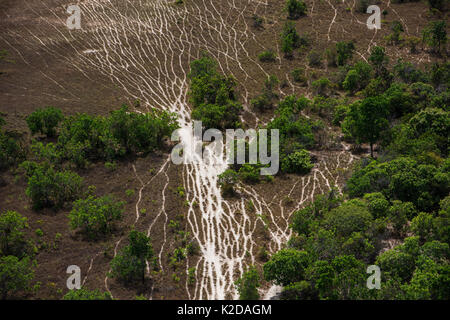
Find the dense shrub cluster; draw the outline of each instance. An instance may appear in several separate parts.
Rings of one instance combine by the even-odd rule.
[[[220,74],[217,70],[216,62],[208,56],[205,56],[200,59],[196,60],[191,63],[191,70],[189,74],[190,84],[190,92],[189,90],[190,101],[194,108],[192,112],[192,118],[196,120],[201,120],[205,128],[227,129],[239,127],[239,114],[242,109],[241,105],[237,100],[235,93],[236,80],[231,76],[227,77]]]

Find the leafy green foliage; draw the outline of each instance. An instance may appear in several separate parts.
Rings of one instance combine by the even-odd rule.
[[[388,162],[380,163],[374,161],[355,171],[347,183],[347,189],[351,197],[361,196],[365,193],[370,192],[382,192],[388,199],[397,199],[406,202],[412,202],[417,209],[427,211],[436,207],[442,197],[449,193],[449,175],[445,166],[439,167],[428,165],[419,164],[414,160],[410,158],[398,158]]]
[[[60,109],[52,107],[47,107],[43,109],[38,109],[29,115],[26,120],[29,128],[32,134],[40,133],[48,136],[49,137],[54,137],[56,134],[56,128],[63,119],[63,115]]]
[[[88,160],[106,160],[110,161],[127,155],[146,154],[150,152],[163,147],[163,137],[171,135],[173,131],[178,127],[174,115],[164,112],[154,110],[149,113],[134,113],[129,111],[127,106],[123,106],[118,110],[114,111],[107,117],[96,117],[85,114],[80,114],[66,118],[63,123],[60,134],[58,138],[58,148],[62,150],[63,157],[73,162],[79,167],[85,167]]]
[[[80,228],[85,235],[92,239],[96,238],[101,235],[106,235],[112,232],[114,222],[119,220],[122,218],[124,202],[116,202],[113,197],[109,195],[107,195],[100,198],[95,198],[94,196],[90,196],[85,199],[80,199],[74,202],[72,211],[69,213],[70,225],[72,229]]]
[[[364,99],[363,101],[352,104],[346,118],[342,124],[343,131],[353,137],[359,142],[370,142],[371,154],[373,158],[373,144],[377,142],[381,135],[382,131],[388,128],[388,122],[387,118],[388,114],[388,108],[387,101],[381,96],[379,97],[372,97]]]
[[[258,55],[258,59],[262,62],[275,62],[277,57],[277,55],[271,50],[267,50],[262,52]]]
[[[15,211],[6,211],[0,215],[0,256],[5,256],[12,255],[21,258],[26,255],[29,248],[28,242],[25,238],[25,229],[28,228],[27,218],[24,217]]]
[[[3,300],[4,300],[9,296],[16,294],[19,292],[28,291],[30,288],[30,282],[34,276],[34,273],[32,269],[32,264],[30,258],[26,257],[20,260],[15,256],[10,255],[8,256],[4,256],[0,258],[0,294]]]
[[[218,73],[216,69],[216,62],[208,56],[205,56],[200,59],[196,60],[191,63],[191,70],[189,74],[190,84],[190,92],[189,90],[190,101],[193,105],[192,118],[196,120],[201,120],[206,129],[210,128],[225,129],[236,128],[240,126],[239,121],[239,114],[242,109],[241,104],[236,100],[235,91],[236,81],[232,76],[226,77]]]
[[[151,259],[155,255],[151,244],[151,240],[143,233],[134,230],[129,233],[129,240],[130,244],[122,249],[113,259],[110,264],[112,269],[111,276],[120,280],[127,284],[137,280],[141,280],[143,284],[145,280],[146,261]]]
[[[254,266],[250,266],[243,274],[235,283],[237,290],[239,294],[239,300],[258,300],[260,296],[257,289],[260,285],[259,280],[259,276],[258,272]]]
[[[308,151],[304,150],[299,150],[287,155],[282,159],[281,164],[281,168],[283,172],[290,173],[294,173],[303,174],[307,173],[315,166],[311,163],[311,159]]]
[[[222,194],[226,196],[231,196],[235,194],[234,186],[238,181],[238,173],[231,169],[228,169],[218,176],[218,183],[222,190]]]
[[[306,14],[306,5],[303,1],[299,0],[287,0],[286,2],[286,6],[285,8],[288,13],[288,19],[296,20],[297,19]]]
[[[431,47],[434,52],[441,53],[441,47],[447,43],[446,22],[444,21],[431,21],[428,25],[422,32],[422,41]]]
[[[25,159],[27,151],[25,148],[23,139],[18,134],[4,130],[1,127],[4,122],[3,118],[0,118],[0,172],[1,171],[5,170],[12,166],[17,164]]]
[[[43,163],[41,164],[36,164],[28,180],[28,186],[26,190],[27,196],[31,198],[34,209],[38,210],[47,207],[54,207],[55,209],[59,209],[69,202],[76,200],[81,194],[83,179],[76,173],[68,170],[60,171],[55,170],[52,166],[47,163]]]
[[[83,287],[79,288],[81,289],[75,290],[70,290],[68,293],[64,295],[63,300],[112,300],[112,295],[108,292],[101,292],[101,291],[97,289],[93,290],[89,290]]]
[[[276,284],[285,285],[303,280],[305,276],[305,272],[309,261],[309,256],[306,252],[293,249],[283,249],[274,254],[268,262],[263,266],[265,279],[269,281],[273,280]]]

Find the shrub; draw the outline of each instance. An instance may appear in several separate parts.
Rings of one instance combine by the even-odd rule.
[[[444,48],[447,41],[446,22],[444,21],[431,21],[428,25],[422,32],[422,41],[431,47],[434,52],[440,53],[442,45]]]
[[[308,256],[307,252],[294,249],[283,249],[274,254],[271,258],[263,267],[265,279],[269,281],[273,280],[277,284],[285,286],[298,281],[304,280],[305,272],[309,262],[310,257]]]
[[[307,150],[300,150],[292,153],[288,155],[283,158],[281,164],[281,168],[283,172],[290,173],[305,174],[309,172],[314,166],[311,162],[311,158]]]
[[[235,184],[238,182],[238,173],[231,169],[227,169],[227,170],[218,176],[218,183],[222,189],[222,194],[226,196],[230,196],[234,195],[235,191],[234,188]]]
[[[70,290],[65,296],[64,294],[63,300],[112,300],[112,295],[108,292],[101,292],[101,291],[97,289],[93,290],[89,290],[82,287],[80,289],[76,290]]]
[[[248,183],[258,183],[261,179],[259,166],[250,164],[243,164],[241,168],[239,169],[238,174],[241,181]]]
[[[113,197],[109,195],[107,195],[100,198],[96,198],[91,196],[85,199],[80,199],[74,202],[72,211],[69,213],[70,225],[72,229],[80,228],[82,232],[92,239],[97,237],[101,234],[105,235],[112,232],[114,222],[119,220],[122,218],[124,202],[116,202]]]
[[[255,14],[252,17],[253,23],[253,27],[257,29],[259,29],[263,27],[264,19]]]
[[[299,0],[287,0],[286,2],[286,6],[285,8],[288,13],[288,18],[294,20],[295,20],[306,14],[306,5],[303,1]]]
[[[316,51],[311,51],[308,56],[308,60],[309,66],[314,67],[320,67],[322,63],[322,59],[321,54]]]
[[[372,216],[363,202],[359,200],[349,201],[334,209],[324,214],[324,225],[330,230],[334,230],[337,236],[348,237],[354,232],[366,232],[369,228],[373,220]]]
[[[368,193],[364,195],[364,199],[367,203],[368,208],[370,213],[376,218],[385,217],[389,208],[389,202],[388,202],[383,194],[379,192],[376,192],[372,193]]]
[[[37,110],[32,113],[28,116],[26,120],[29,128],[32,134],[40,133],[49,136],[47,137],[52,137],[56,135],[56,127],[58,126],[59,122],[63,120],[63,116],[61,110],[53,107],[45,107],[47,108]]]
[[[298,69],[294,69],[291,73],[292,76],[294,81],[300,83],[306,83],[307,81],[307,80],[304,74],[304,69],[302,69],[296,68]]]
[[[315,94],[320,95],[326,97],[328,96],[329,89],[331,89],[332,85],[331,81],[327,78],[322,77],[322,78],[319,79],[313,82],[312,83],[312,87],[314,88]]]
[[[22,139],[18,138],[17,135],[7,132],[0,131],[0,171],[7,169],[13,165],[15,165],[26,158],[26,150],[23,143]]]
[[[354,43],[351,41],[347,42],[341,41],[336,44],[336,54],[337,52],[336,62],[337,66],[342,66],[348,63],[346,62],[351,59],[353,54],[354,48],[355,50]]]
[[[34,273],[32,269],[32,264],[29,257],[26,257],[20,260],[15,256],[9,255],[11,256],[5,256],[0,258],[0,295],[4,301],[9,296],[17,293],[18,292],[31,290],[30,289],[29,285],[34,276]]]
[[[28,243],[25,239],[25,229],[28,228],[27,219],[15,211],[7,211],[0,215],[0,256],[5,256],[12,255],[16,256],[20,258],[27,254]]]
[[[70,202],[78,198],[81,193],[83,179],[75,173],[71,171],[56,171],[46,163],[37,165],[32,174],[28,180],[28,185],[26,192],[27,196],[31,198],[34,209],[39,209],[47,207],[53,207],[56,209],[63,207],[65,203]]]
[[[236,287],[239,294],[239,300],[259,300],[259,294],[257,289],[260,285],[258,272],[254,266],[252,266],[247,269],[239,279],[235,283]]]
[[[258,59],[262,62],[275,62],[277,57],[275,53],[271,50],[270,49],[265,51],[264,51],[258,55]]]
[[[134,230],[129,233],[129,240],[130,244],[121,250],[113,259],[110,264],[111,266],[111,276],[120,280],[126,283],[130,283],[140,279],[144,284],[145,280],[146,261],[151,259],[154,255],[153,248],[150,241],[152,241],[146,235],[140,232]]]

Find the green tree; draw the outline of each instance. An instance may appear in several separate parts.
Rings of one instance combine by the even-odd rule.
[[[5,256],[0,258],[0,294],[3,300],[6,300],[7,297],[23,291],[28,291],[30,282],[34,278],[34,273],[32,269],[32,264],[29,257],[26,257],[20,260],[15,256]]]
[[[44,163],[37,166],[28,180],[28,186],[26,190],[27,196],[31,198],[34,209],[38,210],[47,207],[53,207],[56,209],[63,207],[65,203],[76,200],[80,196],[83,180],[79,175],[71,171],[57,171],[52,167]]]
[[[143,284],[145,281],[145,277],[146,261],[150,259],[154,256],[154,253],[150,238],[140,232],[134,230],[129,233],[129,245],[122,249],[120,253],[114,257],[110,264],[112,269],[111,273],[112,277],[117,278],[126,283],[129,283],[135,280],[141,280]]]
[[[389,208],[389,201],[387,201],[384,195],[380,192],[376,192],[372,193],[368,193],[364,195],[364,199],[367,203],[368,208],[373,217],[378,218],[385,217]]]
[[[243,274],[235,283],[237,290],[239,294],[239,300],[258,300],[260,297],[257,289],[260,285],[259,280],[259,276],[258,272],[254,266],[250,266]]]
[[[282,158],[281,164],[281,168],[283,172],[290,173],[305,174],[309,172],[314,166],[311,162],[311,158],[308,151],[303,149],[304,150],[299,150],[292,153]]]
[[[286,6],[285,8],[288,13],[288,18],[294,20],[295,20],[306,14],[306,5],[303,1],[299,0],[287,0],[286,2]]]
[[[277,284],[285,286],[292,283],[304,280],[305,276],[305,272],[310,260],[308,253],[305,251],[300,251],[293,249],[283,249],[274,254],[268,262],[264,264],[263,270],[265,279],[269,281],[273,281]]]
[[[28,247],[28,243],[25,238],[25,229],[28,228],[27,218],[24,217],[15,211],[7,211],[0,215],[0,256],[4,256],[13,255],[22,258],[27,252]]]
[[[412,219],[411,224],[411,229],[415,235],[419,236],[422,242],[424,242],[428,240],[432,240],[434,236],[434,223],[432,214],[427,213],[423,212],[420,212],[417,216]]]
[[[49,136],[47,137],[52,137],[56,135],[56,127],[58,126],[59,122],[63,120],[63,115],[61,110],[53,107],[47,107],[43,109],[38,109],[29,115],[26,120],[29,128],[32,134],[40,133]]]
[[[336,44],[336,49],[337,55],[336,59],[337,66],[343,66],[348,63],[346,62],[351,59],[353,54],[354,48],[355,50],[354,44],[351,40],[350,42],[341,41]]]
[[[387,101],[381,97],[369,97],[358,103],[355,103],[351,105],[348,115],[342,124],[344,131],[350,132],[353,137],[355,137],[358,142],[368,142],[370,145],[371,157],[373,157],[373,145],[378,141],[383,130],[387,129],[389,124],[387,118],[388,114]]]
[[[441,47],[446,45],[447,40],[446,25],[446,21],[431,21],[428,25],[422,32],[422,41],[431,47],[434,52],[441,53]]]
[[[382,76],[380,77],[385,77],[387,72],[386,67],[389,61],[384,48],[379,46],[374,46],[371,51],[371,54],[369,58],[369,62],[373,65],[377,77]]]
[[[356,232],[366,232],[371,225],[373,218],[366,206],[361,200],[355,199],[344,203],[340,206],[324,214],[324,225],[329,230],[335,230],[337,236],[347,237]]]
[[[74,202],[73,208],[69,214],[70,224],[71,228],[74,229],[80,228],[83,233],[91,239],[94,239],[101,235],[105,235],[112,232],[114,222],[119,220],[122,218],[124,202],[115,201],[111,195],[105,195],[105,196],[98,198],[90,196],[85,199],[80,199]]]

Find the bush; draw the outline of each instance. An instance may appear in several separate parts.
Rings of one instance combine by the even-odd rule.
[[[15,211],[7,211],[0,215],[0,256],[5,256],[12,255],[21,258],[27,254],[28,249],[29,245],[25,238],[25,229],[28,228],[27,219]]]
[[[306,83],[307,81],[307,80],[304,74],[304,69],[294,69],[291,73],[292,76],[294,81],[300,83]]]
[[[343,66],[347,64],[347,61],[351,59],[353,54],[354,48],[355,50],[354,43],[351,41],[347,42],[341,41],[336,44],[336,54],[337,52],[336,62],[337,66]]]
[[[76,290],[70,290],[65,296],[64,294],[63,300],[112,300],[112,295],[108,292],[101,292],[101,291],[97,289],[93,290],[89,290],[82,287],[80,289]]]
[[[268,262],[264,264],[263,268],[264,272],[264,276],[267,281],[273,280],[276,284],[285,286],[295,282],[304,280],[305,276],[305,272],[309,262],[310,257],[308,256],[307,252],[293,249],[283,249],[274,254]]]
[[[308,60],[309,66],[314,67],[320,67],[322,63],[322,59],[321,54],[316,51],[311,51],[308,56]]]
[[[28,180],[28,186],[26,190],[27,196],[31,198],[33,208],[37,210],[47,207],[53,207],[56,209],[63,207],[65,203],[74,201],[76,199],[80,196],[82,187],[83,179],[77,174],[71,171],[56,171],[50,166],[44,163],[36,166],[32,174]]]
[[[299,0],[287,0],[286,2],[286,6],[285,8],[288,13],[288,19],[296,20],[297,19],[306,14],[306,5],[303,1]]]
[[[307,150],[300,150],[292,153],[284,157],[281,162],[281,168],[283,172],[290,173],[305,174],[309,172],[314,166],[311,162],[311,158]]]
[[[446,45],[447,42],[446,23],[445,21],[431,21],[428,25],[422,32],[422,41],[428,45],[432,48],[433,52],[440,53],[441,47]]]
[[[389,208],[389,201],[387,201],[385,197],[382,193],[378,192],[373,192],[375,193],[368,193],[364,195],[364,199],[367,203],[367,204],[369,211],[373,216],[373,217],[378,218],[384,217],[387,215],[387,211]]]
[[[226,196],[231,196],[235,194],[234,186],[238,181],[238,177],[239,179],[238,173],[231,169],[227,169],[227,170],[218,176],[218,183],[219,185],[222,189],[222,194]]]
[[[327,78],[324,78],[324,77],[312,82],[312,87],[314,88],[315,94],[322,96],[327,97],[329,92],[329,89],[331,89],[332,85],[331,81]]]
[[[262,62],[275,62],[277,57],[275,53],[271,50],[267,50],[265,51],[264,51],[258,55],[258,59]]]
[[[349,201],[334,209],[324,214],[324,225],[330,230],[334,230],[337,236],[347,237],[356,232],[366,232],[371,225],[373,218],[366,206],[362,201],[358,200]]]
[[[74,202],[72,211],[69,213],[70,225],[72,229],[80,228],[83,233],[92,239],[97,238],[101,234],[106,235],[112,232],[114,222],[119,220],[122,218],[124,202],[116,202],[113,197],[109,195],[107,195],[100,198],[96,198],[91,196],[85,199],[81,199]]]
[[[146,261],[151,259],[154,255],[153,248],[150,241],[151,241],[144,233],[132,230],[129,235],[129,240],[130,244],[121,250],[113,259],[110,264],[111,266],[111,276],[120,280],[126,283],[130,283],[140,279],[144,284],[145,280]]]
[[[40,133],[49,136],[47,137],[52,137],[56,135],[56,127],[58,126],[59,122],[63,120],[63,116],[61,110],[53,107],[45,107],[47,108],[37,110],[32,113],[28,116],[26,120],[29,128],[32,134]]]
[[[114,111],[107,117],[95,117],[85,114],[79,114],[66,118],[61,127],[60,134],[58,138],[58,147],[62,152],[63,158],[72,161],[79,167],[85,167],[89,160],[105,160],[109,161],[120,158],[128,154],[135,155],[148,153],[163,147],[163,138],[171,135],[174,130],[178,127],[175,116],[166,112],[154,110],[148,113],[134,113],[129,111],[127,106],[123,106],[118,110]]]
[[[244,273],[241,278],[238,279],[235,283],[237,290],[239,294],[239,300],[259,300],[259,294],[257,288],[260,286],[258,273],[255,267],[251,266]]]
[[[29,285],[34,276],[34,273],[32,269],[32,264],[29,257],[26,257],[20,260],[15,256],[5,256],[0,258],[0,294],[3,300],[6,300],[7,297],[22,291],[26,291],[30,290]]]
[[[13,133],[0,131],[0,171],[7,169],[12,166],[24,160],[26,156],[26,151],[23,140]]]

